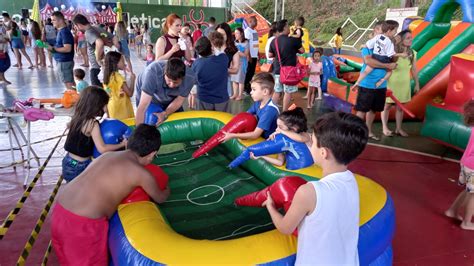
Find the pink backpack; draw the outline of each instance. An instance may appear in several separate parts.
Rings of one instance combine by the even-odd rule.
[[[307,72],[306,67],[302,65],[301,65],[298,61],[296,66],[283,66],[281,60],[278,44],[277,38],[275,38],[275,44],[278,56],[278,58],[280,66],[280,83],[291,86],[295,86],[296,85],[306,76]]]

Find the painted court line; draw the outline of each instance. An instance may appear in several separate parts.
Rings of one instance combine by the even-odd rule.
[[[426,153],[417,151],[414,151],[406,149],[390,146],[380,144],[372,143],[368,143],[368,145],[376,146],[377,147],[391,149],[404,152],[420,155],[433,158],[441,159],[452,162],[457,163],[461,162],[458,160],[440,156]]]
[[[217,203],[218,203],[222,200],[225,195],[225,189],[217,185],[203,185],[205,186],[198,187],[194,189],[187,193],[186,198],[188,201],[196,205],[203,206],[211,205]],[[201,203],[195,202],[194,199],[190,198],[190,195],[195,191],[201,189],[207,187],[214,187],[218,188],[218,190],[202,197],[199,198],[206,198],[207,196],[212,194],[218,191],[221,191],[222,193],[219,199],[213,202]]]
[[[266,224],[260,225],[252,225],[254,224],[249,225],[245,225],[233,231],[232,234],[225,236],[223,236],[212,240],[222,240],[231,237],[243,234],[251,231],[258,228],[268,226],[274,223],[271,222]],[[253,226],[252,228],[239,232],[238,231],[243,228],[247,227],[249,226]]]
[[[187,198],[188,199],[177,199],[173,200],[165,201],[165,203],[173,202],[188,201],[191,203],[196,204],[196,203],[190,200],[194,200],[204,198],[209,196],[221,190],[225,192],[225,188],[240,181],[247,180],[249,180],[253,178],[253,176],[251,176],[247,178],[238,179],[228,184],[223,187],[221,187],[217,185],[206,185],[193,189],[191,192],[195,190],[199,189],[203,187],[214,186],[219,187],[219,189],[204,195],[199,197],[189,199],[188,195]],[[218,202],[214,202],[213,204],[215,203],[219,203],[222,199],[224,197],[221,197],[221,198]],[[204,205],[202,204],[197,204],[198,205]],[[190,191],[188,194],[189,195]]]

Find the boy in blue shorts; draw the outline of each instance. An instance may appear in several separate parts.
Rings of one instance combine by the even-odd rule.
[[[279,113],[278,107],[273,103],[272,98],[273,90],[275,82],[273,77],[270,73],[262,72],[254,76],[251,82],[251,96],[255,103],[251,106],[247,112],[256,115],[258,122],[254,131],[245,133],[234,133],[224,132],[225,136],[221,140],[222,143],[233,138],[246,139],[256,139],[261,136],[266,139],[276,130],[277,125],[276,123]]]
[[[290,234],[298,227],[298,239],[296,265],[359,265],[359,260],[357,247],[359,232],[359,194],[357,182],[352,172],[347,169],[347,165],[357,157],[364,149],[368,140],[368,130],[362,119],[350,114],[339,112],[324,114],[314,123],[310,149],[314,162],[318,162],[322,169],[323,178],[318,181],[311,181],[299,187],[295,194],[288,212],[284,216],[275,208],[272,197],[267,192],[267,200],[261,205],[267,207],[276,228],[284,234]]]

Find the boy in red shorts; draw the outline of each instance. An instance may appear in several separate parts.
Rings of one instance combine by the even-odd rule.
[[[53,212],[51,230],[53,247],[61,265],[108,265],[108,247],[107,242],[108,220],[116,210],[121,201],[137,187],[141,186],[155,202],[161,203],[166,200],[170,192],[168,186],[163,192],[159,189],[154,177],[143,166],[151,163],[161,144],[161,139],[159,131],[155,127],[144,124],[140,124],[135,130],[129,139],[126,151],[105,153],[91,163],[85,171],[64,187],[58,197]]]

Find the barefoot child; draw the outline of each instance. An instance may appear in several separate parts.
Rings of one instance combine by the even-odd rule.
[[[72,182],[67,184],[60,192],[53,210],[51,228],[52,244],[59,261],[59,265],[108,265],[108,245],[107,241],[108,229],[108,220],[116,210],[120,202],[138,186],[142,187],[149,196],[157,203],[163,203],[169,195],[169,186],[163,191],[159,189],[154,177],[143,166],[151,163],[161,144],[160,132],[153,126],[142,124],[135,129],[128,142],[127,150],[102,155]]]
[[[320,60],[322,54],[322,50],[323,49],[319,48],[314,51],[311,62],[309,66],[309,82],[308,87],[309,85],[308,91],[307,108],[310,109],[313,107],[315,98],[315,91],[317,87],[318,92],[318,96],[315,100],[321,100],[322,98],[322,94],[320,76],[322,73],[323,65],[322,67],[322,62]]]
[[[105,58],[104,77],[103,84],[104,88],[110,96],[110,100],[108,104],[108,113],[110,118],[121,119],[134,118],[134,113],[130,98],[134,94],[135,74],[131,74],[130,84],[127,84],[125,77],[120,74],[118,70],[125,70],[125,58],[118,52],[112,51],[107,53]]]
[[[102,138],[99,123],[96,117],[102,117],[107,109],[107,104],[110,98],[105,91],[98,87],[92,86],[87,88],[82,92],[78,102],[76,105],[74,114],[69,125],[69,132],[64,147],[67,153],[62,162],[62,175],[68,183],[85,170],[91,161],[94,145],[100,153],[117,150],[125,147],[125,142],[118,144],[105,144]]]
[[[340,27],[338,27],[334,36],[333,35],[334,42],[333,53],[336,54],[341,54],[341,51],[344,40],[342,34],[342,28]]]
[[[395,57],[400,56],[406,56],[406,54],[396,54],[394,44],[391,40],[397,32],[399,24],[395,21],[391,20],[386,20],[382,25],[382,34],[378,34],[373,38],[366,42],[366,46],[368,49],[373,50],[372,58],[373,58],[381,63],[392,63]],[[360,83],[374,68],[367,65],[365,69],[361,72],[359,77],[355,84],[352,87],[353,89],[360,84]],[[387,71],[385,76],[383,78],[376,82],[375,87],[376,88],[380,87],[383,83],[389,79],[393,71]]]
[[[143,35],[142,35],[140,30],[138,30],[136,35],[135,40],[136,50],[138,58],[142,59],[142,55],[143,39]]]
[[[146,59],[145,59],[147,63],[147,66],[152,63],[153,63],[154,59],[155,61],[155,56],[153,50],[153,46],[152,44],[148,44],[147,46],[146,55]]]
[[[359,265],[358,249],[359,221],[359,194],[357,182],[352,172],[347,169],[347,165],[357,157],[365,148],[368,138],[368,130],[363,120],[351,114],[336,112],[321,115],[315,123],[313,129],[311,152],[314,161],[321,165],[323,178],[318,181],[309,182],[299,187],[294,196],[291,206],[284,216],[275,208],[272,197],[267,192],[267,200],[261,205],[267,207],[275,227],[284,234],[290,234],[298,227],[298,239],[296,265]]]
[[[85,76],[85,72],[83,69],[77,68],[78,69],[74,69],[74,76],[76,85],[75,89],[76,88],[77,93],[80,93],[89,86],[87,82],[85,81],[84,80]]]
[[[474,230],[474,223],[472,223],[472,217],[474,214],[474,145],[474,100],[470,100],[464,107],[464,122],[472,129],[468,144],[460,161],[461,167],[461,171],[459,177],[459,184],[465,186],[465,188],[457,197],[450,207],[445,213],[446,216],[462,221],[460,225],[461,228],[467,230]],[[464,212],[464,216],[460,215]]]
[[[273,89],[275,83],[272,74],[265,72],[261,72],[254,76],[251,82],[252,89],[251,94],[254,103],[247,112],[257,116],[257,125],[254,131],[245,133],[234,133],[224,132],[225,136],[221,141],[221,143],[234,138],[245,139],[256,139],[261,136],[266,139],[274,132],[277,127],[276,122],[279,114],[279,110],[272,100]]]

